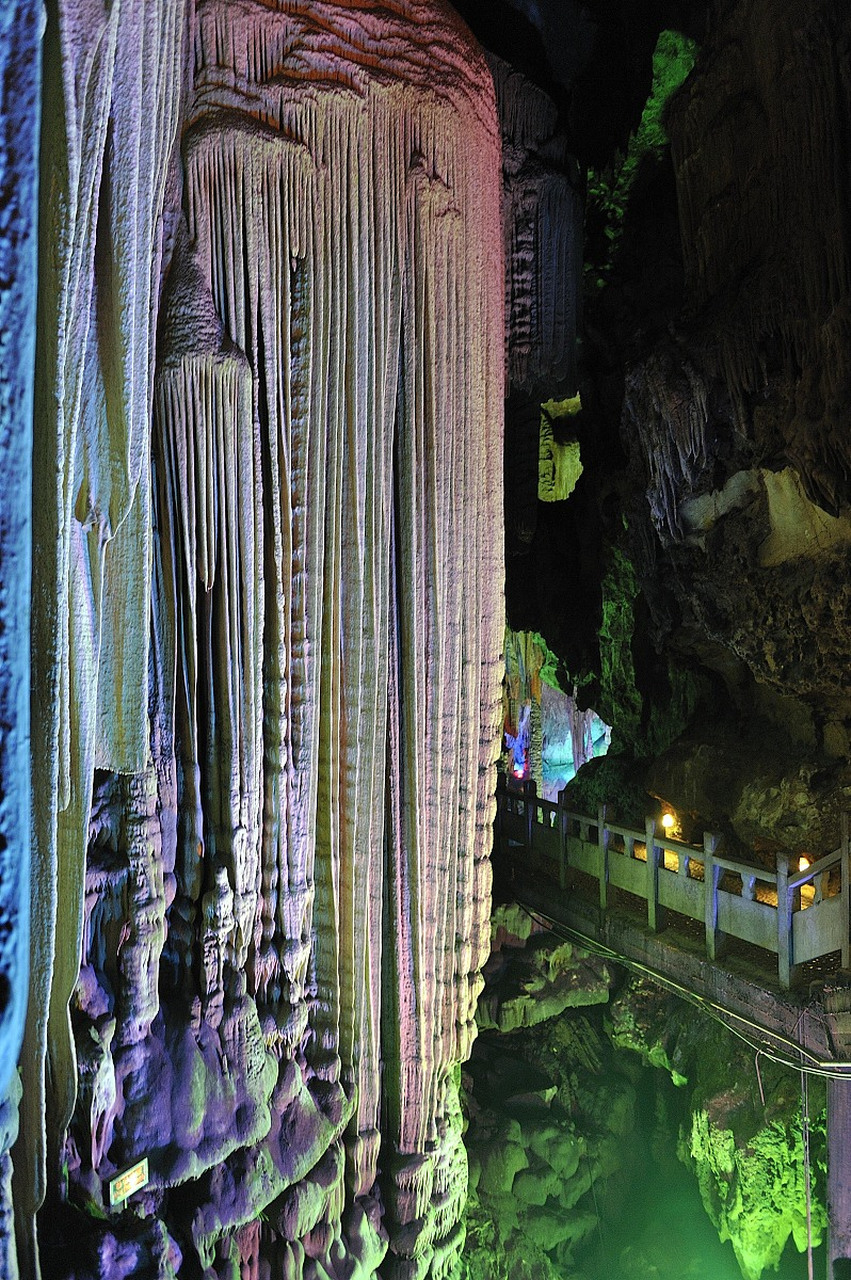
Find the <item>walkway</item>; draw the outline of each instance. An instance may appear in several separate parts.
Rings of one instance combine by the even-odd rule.
[[[524,864],[557,881],[563,892],[570,888],[570,904],[584,894],[597,904],[597,921],[603,921],[619,896],[628,895],[645,917],[648,931],[659,934],[673,921],[698,923],[709,961],[721,960],[730,940],[737,939],[772,956],[776,984],[787,991],[804,976],[802,967],[816,960],[828,961],[832,971],[851,968],[851,850],[848,815],[844,814],[841,846],[800,869],[791,867],[788,856],[778,853],[775,870],[723,856],[718,836],[706,833],[702,848],[689,845],[658,830],[650,818],[643,831],[608,822],[604,805],[594,818],[572,812],[561,804],[538,798],[532,782],[517,791],[500,778],[496,835],[504,853],[523,850]]]

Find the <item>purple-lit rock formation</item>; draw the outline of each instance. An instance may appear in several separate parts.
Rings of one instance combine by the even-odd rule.
[[[26,1015],[30,877],[30,610],[28,592],[32,538],[32,431],[36,290],[37,153],[39,132],[39,6],[29,0],[15,0],[0,11],[0,488],[4,497],[0,510],[0,1274],[12,1276],[15,1266],[11,1195],[12,1168],[9,1149],[17,1133],[19,1084],[15,1071]]]
[[[456,1067],[469,1053],[489,933],[489,843],[499,711],[503,317],[498,132],[491,75],[464,27],[441,0],[400,0],[379,10],[367,3],[162,1],[143,6],[61,4],[44,37],[44,160],[52,180],[43,196],[36,502],[33,959],[14,1197],[23,1274],[107,1276],[170,1275],[194,1255],[205,1276],[444,1276],[460,1252],[466,1181]],[[108,1180],[146,1156],[151,1179],[123,1213],[109,1206]],[[89,1216],[52,1212],[60,1193]]]

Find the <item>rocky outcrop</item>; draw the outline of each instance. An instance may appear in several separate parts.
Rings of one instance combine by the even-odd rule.
[[[637,1052],[652,1065],[669,1071],[687,1097],[679,1135],[679,1157],[691,1168],[699,1186],[702,1202],[722,1241],[730,1240],[744,1280],[758,1280],[763,1273],[776,1270],[786,1247],[805,1253],[809,1238],[817,1248],[826,1230],[825,1195],[825,1084],[813,1076],[804,1087],[800,1075],[759,1052],[720,1025],[698,1015],[644,980],[632,980],[619,994],[611,1009],[612,1039],[619,1047]],[[811,1193],[809,1233],[807,1222],[806,1165],[802,1118],[805,1104],[808,1122]]]
[[[577,163],[568,151],[566,138],[560,130],[556,105],[542,89],[499,57],[489,55],[503,137],[503,224],[506,265],[506,330],[508,375],[511,386],[539,402],[562,392],[575,392],[575,339],[578,325],[582,253],[582,190]]]
[[[646,506],[633,496],[628,506],[631,531],[620,542],[634,565],[647,612],[636,620],[632,649],[662,651],[676,668],[701,669],[715,690],[680,746],[655,765],[648,785],[681,806],[702,812],[704,822],[728,821],[733,838],[775,840],[795,851],[836,838],[839,808],[847,803],[847,666],[851,637],[846,611],[847,463],[843,455],[840,400],[849,347],[842,324],[848,296],[847,176],[841,131],[823,123],[848,115],[848,15],[831,3],[789,8],[779,22],[772,6],[748,2],[722,6],[709,28],[706,46],[668,114],[683,256],[683,304],[668,317],[668,334],[637,352],[626,370],[622,434],[631,457],[629,481],[646,489]],[[704,809],[681,781],[701,777],[700,753],[731,761],[744,737],[750,762],[742,784]],[[657,707],[665,694],[656,660],[640,676],[647,705]],[[645,742],[645,756],[660,749]]]
[[[477,1009],[477,1024],[481,1030],[495,1030],[504,1034],[522,1027],[531,1027],[550,1020],[568,1008],[604,1003],[608,1000],[609,976],[605,964],[564,940],[555,946],[551,936],[539,927],[521,907],[496,907],[491,921],[494,938],[490,957],[483,971],[485,990]]]
[[[851,641],[847,612],[848,467],[841,422],[848,349],[848,172],[845,131],[849,95],[848,14],[833,2],[783,8],[757,0],[731,0],[711,10],[703,29],[700,5],[682,6],[669,24],[699,40],[693,68],[657,119],[656,142],[633,166],[631,185],[612,212],[619,220],[604,271],[590,220],[580,383],[583,408],[573,421],[584,471],[567,501],[529,515],[525,568],[508,603],[525,628],[541,630],[590,704],[613,726],[612,750],[625,760],[599,769],[612,774],[610,800],[618,800],[618,770],[736,842],[772,841],[794,852],[837,840],[838,812],[847,803],[850,712],[845,680]],[[738,756],[748,762],[731,795],[713,787],[700,762],[714,755],[718,778]],[[589,177],[590,200],[633,152],[632,144]],[[672,67],[661,67],[662,39],[654,59],[653,93],[674,83]]]
[[[59,3],[45,35],[45,174],[37,431],[35,823],[34,947],[15,1196],[23,1274],[61,1276],[175,1275],[182,1264],[208,1276],[444,1276],[459,1254],[466,1176],[456,1071],[472,1043],[490,896],[489,843],[499,707],[503,317],[498,135],[491,75],[465,29],[443,2],[394,4],[164,2],[97,9]],[[145,1158],[149,1182],[124,1208],[110,1204],[110,1179]]]

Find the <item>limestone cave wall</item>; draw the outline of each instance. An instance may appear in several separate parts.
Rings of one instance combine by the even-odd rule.
[[[499,138],[491,73],[465,27],[442,0],[372,4],[194,0],[48,5],[43,36],[37,348],[4,351],[2,392],[18,442],[2,458],[12,470],[33,439],[32,952],[13,1193],[7,1177],[18,1093],[28,829],[23,819],[8,846],[19,879],[3,880],[0,967],[11,998],[2,1000],[2,1274],[27,1276],[444,1276],[461,1250],[466,1171],[457,1089],[489,942],[489,838],[500,710],[503,300]],[[5,145],[3,180],[19,184],[3,270],[23,286],[2,301],[4,329],[32,331],[38,5],[18,4],[9,56],[28,64]],[[110,1180],[146,1158],[149,1181],[126,1205],[109,1203]],[[3,760],[4,803],[26,808],[28,766]],[[4,534],[3,593],[24,594],[28,568]],[[23,660],[9,669],[13,700],[29,681]],[[21,540],[28,534],[27,472],[21,467]],[[10,741],[25,751],[27,724],[21,709]]]
[[[466,1171],[458,1088],[489,943],[489,833],[498,732],[504,548],[511,625],[543,634],[566,681],[612,725],[612,753],[585,788],[626,811],[662,795],[692,824],[723,830],[728,842],[807,852],[832,839],[851,794],[848,396],[851,23],[843,0],[678,0],[457,4],[489,50],[486,59],[445,0],[157,0],[13,1],[0,19],[0,468],[0,1272],[13,1276],[448,1276],[461,1250]],[[579,391],[568,429],[582,472],[566,499],[538,502],[540,404]],[[695,41],[685,82],[657,115],[655,144],[637,159],[629,140],[658,85],[654,43],[664,29]],[[146,1156],[150,1180],[124,1210],[109,1205],[109,1179]],[[586,212],[584,277],[581,222],[586,187],[609,200],[602,221]]]

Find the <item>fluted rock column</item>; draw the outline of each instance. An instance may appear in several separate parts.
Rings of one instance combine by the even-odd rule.
[[[26,1011],[30,941],[29,904],[31,850],[30,721],[30,620],[29,587],[32,540],[32,452],[31,429],[34,383],[39,112],[41,6],[34,0],[12,0],[0,12],[0,493],[0,831],[0,1273],[12,1280],[17,1276],[12,1210],[10,1146],[18,1129],[19,1086],[15,1071]]]
[[[355,1108],[346,1135],[346,1184],[355,1198],[371,1194],[383,1145],[391,1249],[421,1272],[458,1228],[459,1196],[449,1217],[436,1209],[463,1171],[452,1071],[470,1047],[490,885],[487,843],[493,776],[501,615],[499,504],[502,332],[498,141],[490,77],[457,20],[440,4],[406,3],[378,13],[369,6],[291,3],[274,15],[261,5],[198,7],[194,104],[185,141],[189,236],[228,341],[247,358],[254,380],[253,418],[268,472],[263,494],[266,655],[264,740],[265,812],[259,858],[261,929],[254,974],[261,1020],[286,1057],[304,1041],[308,1075],[343,1085]],[[451,1144],[455,1174],[441,1172]]]
[[[323,0],[59,3],[50,8],[45,48],[48,192],[43,217],[35,640],[36,928],[16,1190],[25,1272],[38,1275],[33,1216],[46,1191],[94,1212],[87,1223],[103,1254],[172,1277],[185,1246],[210,1280],[239,1266],[261,1275],[444,1275],[461,1249],[466,1170],[458,1102],[458,1064],[468,1054],[489,933],[490,865],[502,630],[501,431],[504,379],[499,137],[491,76],[465,28],[443,0],[327,3]],[[110,1209],[109,1179],[143,1157],[149,1161],[141,1227]]]

